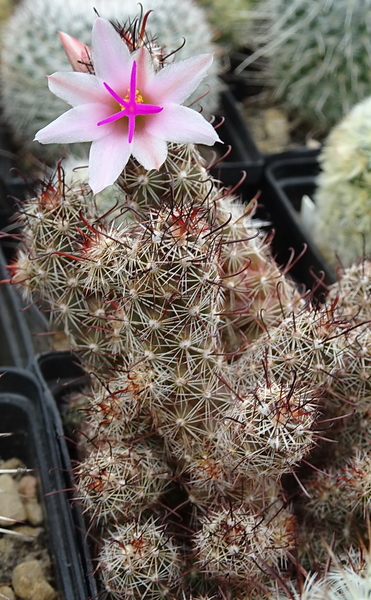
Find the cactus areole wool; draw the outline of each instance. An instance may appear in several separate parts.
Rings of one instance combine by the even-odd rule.
[[[49,77],[49,88],[56,95],[70,104],[72,108],[37,133],[34,139],[44,144],[55,143],[92,142],[89,159],[89,184],[95,194],[116,181],[132,154],[145,169],[159,169],[167,158],[167,142],[182,143],[200,143],[211,145],[220,140],[212,125],[200,114],[182,104],[198,86],[207,73],[213,59],[212,54],[203,54],[170,64],[155,72],[150,52],[143,46],[131,53],[124,42],[109,21],[98,17],[93,25],[92,40],[92,59],[94,74],[86,72],[57,72]]]

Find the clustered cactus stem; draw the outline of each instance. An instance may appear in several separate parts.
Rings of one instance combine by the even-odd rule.
[[[74,471],[76,494],[98,539],[97,566],[102,587],[113,600],[194,600],[266,598],[274,595],[272,578],[295,587],[294,566],[302,562],[302,572],[311,570],[310,547],[335,536],[337,552],[352,541],[367,534],[366,514],[370,500],[368,459],[370,380],[370,315],[371,267],[366,261],[346,271],[329,292],[329,301],[319,305],[300,295],[295,286],[273,260],[268,239],[255,225],[253,203],[247,206],[211,176],[194,144],[171,144],[161,169],[146,171],[136,158],[129,159],[115,189],[115,210],[102,213],[87,183],[67,185],[60,165],[55,176],[20,206],[19,217],[24,236],[16,258],[10,268],[11,280],[50,317],[51,332],[61,329],[89,375],[92,384],[72,401],[79,407],[81,458]],[[298,472],[308,462],[318,466]],[[354,432],[356,443],[348,443]],[[315,579],[308,578],[308,590]]]

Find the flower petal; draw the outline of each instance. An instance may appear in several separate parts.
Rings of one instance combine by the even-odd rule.
[[[152,59],[149,51],[143,46],[136,51],[132,55],[133,60],[137,62],[137,88],[142,91],[144,91],[149,82],[155,75]]]
[[[92,33],[92,58],[95,74],[99,80],[104,81],[119,93],[121,89],[126,90],[129,86],[132,63],[132,59],[128,48],[110,22],[101,18],[97,18],[94,23]]]
[[[159,138],[169,142],[180,143],[199,143],[208,145],[212,145],[217,141],[221,142],[220,138],[213,127],[201,114],[190,108],[174,104],[165,105],[162,112],[148,118],[146,129],[149,133]]]
[[[103,85],[94,75],[85,73],[75,72],[57,72],[47,78],[50,91],[60,98],[66,101],[72,106],[77,106],[82,104],[99,102],[106,103],[106,93]]]
[[[95,194],[114,183],[120,175],[122,171],[125,167],[131,152],[131,147],[127,140],[127,135],[122,135],[122,131],[111,133],[102,139],[94,141],[90,149],[89,162],[89,184]]]
[[[166,66],[154,76],[154,78],[149,82],[147,87],[143,89],[144,93],[148,94],[152,102],[160,104],[164,99],[168,102],[182,104],[198,86],[205,76],[213,60],[213,54],[203,54],[179,61]]]
[[[150,134],[147,129],[136,131],[132,145],[132,154],[141,165],[147,170],[154,169],[158,170],[167,158],[167,146],[166,141]]]
[[[107,107],[97,104],[85,104],[72,108],[35,134],[35,140],[43,144],[54,143],[64,143],[85,142],[99,139],[111,132],[105,128],[97,126],[97,122],[107,116]]]

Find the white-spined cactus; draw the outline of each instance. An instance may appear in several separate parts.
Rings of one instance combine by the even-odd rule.
[[[371,1],[331,0],[260,0],[252,12],[250,39],[257,51],[240,65],[239,71],[256,59],[263,56],[268,58],[265,69],[268,83],[273,86],[275,99],[282,99],[295,117],[307,121],[317,129],[327,130],[338,122],[355,104],[368,96],[371,92],[369,73],[371,66],[371,56],[369,46],[371,27],[370,9]]]
[[[316,535],[338,536],[337,549],[356,536],[354,531],[345,532],[342,518],[332,519],[331,527],[321,519],[334,505],[334,497],[319,498],[320,478],[335,466],[337,475],[352,481],[352,496],[347,506],[351,516],[357,517],[358,535],[366,536],[365,510],[370,498],[361,481],[368,473],[365,443],[369,434],[369,348],[367,323],[370,319],[369,290],[369,263],[343,274],[343,279],[329,290],[329,303],[312,305],[283,274],[272,257],[266,235],[256,227],[253,203],[247,206],[212,178],[191,138],[201,135],[211,144],[218,137],[212,126],[180,102],[204,73],[211,59],[203,57],[152,73],[149,65],[156,58],[130,28],[126,42],[108,21],[100,18],[94,23],[91,73],[55,74],[51,88],[78,101],[68,114],[37,133],[42,142],[74,135],[85,127],[94,145],[98,128],[109,124],[98,162],[91,152],[89,182],[95,192],[116,182],[114,210],[102,213],[87,182],[67,185],[60,165],[53,180],[39,186],[37,193],[22,204],[19,219],[24,231],[20,251],[10,268],[11,280],[50,317],[51,331],[62,330],[92,381],[75,401],[85,417],[79,427],[80,459],[73,472],[77,493],[98,543],[97,568],[103,590],[113,600],[239,600],[268,598],[272,579],[290,584],[291,564],[304,559],[304,545]],[[319,469],[301,472],[328,437],[337,441],[336,450],[325,452]],[[353,445],[347,433],[355,431],[361,420],[366,422]],[[358,398],[347,415],[348,391]],[[310,502],[305,503],[306,483],[313,492]],[[94,111],[105,109],[98,123]],[[119,141],[113,155],[111,140]],[[90,92],[97,101],[92,107]]]
[[[244,47],[249,44],[249,33],[250,11],[253,4],[253,0],[234,0],[227,2],[223,0],[200,0],[200,4],[205,7],[209,19],[215,30],[215,39],[217,43],[221,43],[229,49],[236,49]]]
[[[361,257],[371,255],[371,97],[355,106],[350,112],[331,132],[320,155],[321,172],[317,180],[318,185],[315,196],[315,214],[311,228],[311,232],[318,246],[330,264],[336,266],[339,261],[348,268]]]

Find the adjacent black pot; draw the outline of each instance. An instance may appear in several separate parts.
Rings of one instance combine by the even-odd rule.
[[[290,261],[294,263],[289,272],[291,276],[307,290],[314,290],[317,297],[323,293],[327,285],[333,283],[336,279],[335,273],[325,260],[301,223],[299,215],[301,199],[304,194],[312,195],[316,185],[316,178],[319,172],[318,157],[319,151],[302,147],[275,154],[262,154],[257,147],[236,101],[240,97],[255,94],[260,91],[256,86],[251,89],[243,85],[243,78],[231,75],[227,80],[231,89],[223,95],[223,110],[226,120],[225,129],[220,128],[221,136],[237,150],[229,156],[232,162],[225,161],[216,167],[215,174],[226,186],[235,187],[241,179],[242,171],[246,171],[246,179],[236,190],[236,194],[240,194],[247,203],[259,192],[259,207],[257,216],[270,222],[275,234],[272,243],[273,253],[278,263],[284,266]],[[233,162],[234,155],[238,157],[238,162]]]
[[[7,283],[0,283],[0,290],[0,365],[4,366],[9,365],[19,367],[27,367],[34,355],[34,349],[30,332],[24,315],[21,311],[22,306],[20,298],[13,286]],[[0,277],[1,281],[6,280],[9,276],[4,255],[0,247]]]
[[[293,247],[297,255],[303,248],[304,243],[308,249],[294,266],[291,272],[294,277],[306,285],[308,289],[316,288],[320,279],[326,284],[330,284],[336,281],[336,275],[319,251],[300,220],[300,208],[303,195],[308,195],[312,198],[316,187],[316,179],[319,173],[318,152],[310,156],[302,156],[283,158],[271,162],[267,166],[265,172],[262,200],[267,209],[271,213],[276,232],[274,242],[279,251],[280,262],[289,259],[289,247]]]
[[[48,328],[47,321],[34,305],[27,307],[14,287],[5,281],[9,278],[9,273],[6,267],[8,262],[0,245],[0,357],[0,366],[14,366],[24,368],[28,367],[33,360],[34,354],[50,348],[49,336],[45,335]]]
[[[89,598],[96,598],[97,588],[90,557],[85,531],[85,524],[81,509],[78,504],[74,503],[73,486],[71,475],[71,456],[76,456],[76,448],[71,440],[66,440],[61,418],[61,413],[70,394],[81,389],[87,384],[88,378],[82,369],[78,358],[72,352],[56,351],[39,354],[34,359],[32,368],[43,390],[43,396],[52,413],[58,434],[57,441],[60,460],[63,466],[63,475],[65,487],[68,491],[67,496],[71,502],[70,521],[70,528],[76,540],[76,547],[86,590],[89,592]]]
[[[243,152],[248,154],[249,160],[258,161],[263,167],[263,171],[270,162],[286,158],[307,157],[312,156],[318,152],[305,146],[299,146],[293,149],[283,151],[278,153],[266,152],[261,152],[255,142],[253,134],[250,131],[249,126],[237,103],[247,98],[254,98],[267,91],[266,80],[261,74],[262,68],[259,61],[250,64],[241,74],[236,74],[235,69],[247,58],[252,55],[252,49],[246,48],[241,52],[234,52],[230,57],[230,70],[222,76],[229,89],[230,102],[233,106],[233,111],[238,114],[237,119],[243,124],[238,133],[239,141],[239,145],[244,148]],[[263,63],[265,59],[260,59]]]
[[[0,369],[0,432],[13,433],[10,437],[0,438],[0,456],[5,459],[15,456],[24,461],[28,468],[35,469],[35,473],[39,480],[41,500],[45,517],[45,524],[54,571],[56,586],[62,600],[87,600],[95,597],[97,592],[92,574],[93,569],[88,556],[83,521],[76,502],[71,505],[71,495],[68,491],[71,487],[71,466],[64,450],[63,432],[58,411],[52,398],[45,396],[36,377],[25,371],[8,367]]]
[[[25,180],[20,176],[18,172],[14,170],[15,162],[15,155],[11,143],[11,137],[9,132],[4,125],[0,125],[0,228],[3,229],[9,222],[15,211],[15,206],[16,202],[15,198],[22,199],[25,195],[27,188]]]
[[[63,402],[65,397],[72,392],[81,389],[87,382],[87,377],[81,366],[78,357],[71,352],[67,351],[53,351],[39,354],[34,357],[32,368],[42,386],[44,393],[47,397],[54,398],[51,402],[58,410]]]
[[[222,161],[212,170],[212,174],[219,179],[226,185],[234,185],[240,180],[243,170],[246,174],[246,181],[249,186],[258,186],[261,182],[263,174],[265,160],[263,156],[257,148],[240,110],[231,91],[225,91],[221,97],[221,115],[225,118],[225,122],[218,130],[219,135],[226,146],[216,145],[221,153],[226,152],[228,144],[231,146],[231,151],[226,160]]]

